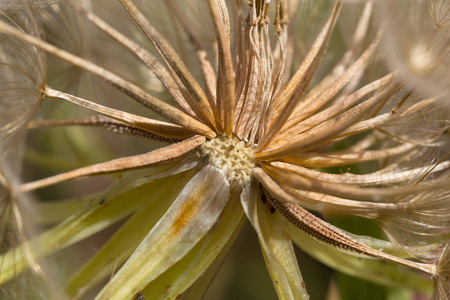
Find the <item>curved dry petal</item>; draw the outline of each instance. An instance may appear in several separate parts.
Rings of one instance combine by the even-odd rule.
[[[351,173],[337,174],[332,174],[303,167],[298,165],[275,161],[270,163],[272,165],[296,172],[298,174],[311,178],[316,178],[317,180],[334,183],[342,183],[353,184],[363,186],[374,185],[378,185],[401,182],[422,175],[429,170],[430,173],[439,172],[450,168],[450,162],[448,161],[441,163],[437,166],[429,165],[409,169],[405,171],[401,171],[397,170],[380,173],[378,171],[366,174],[355,174]]]
[[[190,116],[171,105],[151,95],[138,86],[112,72],[107,70],[100,66],[92,62],[72,54],[53,45],[35,37],[29,34],[24,33],[4,22],[0,21],[0,31],[15,37],[23,41],[33,45],[71,64],[89,72],[101,78],[113,86],[131,97],[138,102],[160,114],[173,122],[178,123],[186,128],[212,137],[216,135],[211,129],[200,121]]]
[[[185,99],[193,109],[199,112],[198,116],[207,123],[214,126],[213,113],[210,103],[202,89],[173,48],[168,42],[151,24],[140,9],[134,5],[133,1],[127,0],[119,0],[126,9],[130,15],[152,43],[166,63],[170,70],[174,78],[184,95]]]
[[[298,153],[292,156],[286,156],[282,157],[282,160],[287,162],[313,168],[327,167],[331,167],[354,164],[378,160],[406,153],[414,149],[417,145],[405,143],[405,144],[396,145],[395,147],[387,147],[377,150],[370,150],[356,151],[353,149],[326,153],[312,152]]]
[[[415,194],[422,191],[431,191],[445,187],[447,184],[442,180],[436,179],[409,185],[397,186],[390,186],[381,188],[373,187],[362,187],[344,183],[339,183],[323,182],[313,178],[309,178],[284,169],[281,169],[268,164],[263,164],[262,167],[267,173],[277,181],[282,183],[292,188],[307,191],[311,191],[345,198],[358,199],[366,201],[377,201],[375,202],[387,201],[395,197],[400,197]]]
[[[346,110],[348,108],[354,105],[359,101],[365,96],[370,93],[391,82],[393,78],[393,74],[389,74],[368,84],[346,97],[343,97],[341,101],[338,101],[331,106],[308,118],[302,121],[296,120],[299,114],[293,114],[296,118],[291,118],[286,122],[284,130],[277,138],[281,140],[282,137],[286,138],[290,133],[294,133],[298,134],[323,122]]]
[[[320,243],[312,239],[305,233],[292,225],[288,225],[289,232],[295,244],[305,252],[326,265],[343,273],[380,284],[390,286],[408,288],[424,294],[432,294],[432,282],[421,274],[412,271],[408,268],[394,264],[370,258],[364,257],[348,252],[337,251],[332,247],[328,245]]]
[[[263,138],[259,147],[265,146],[282,127],[290,116],[294,108],[298,105],[300,100],[305,93],[307,88],[315,73],[316,73],[332,31],[334,27],[342,6],[341,2],[335,2],[332,13],[305,58],[305,59],[296,72],[285,86],[280,94],[273,103],[273,107],[270,112],[267,126],[268,128],[267,132]]]
[[[70,180],[84,177],[110,173],[114,172],[125,171],[163,164],[171,161],[183,155],[188,153],[200,145],[205,139],[203,136],[198,136],[185,140],[177,144],[171,145],[164,148],[158,149],[148,153],[111,160],[107,162],[96,164],[57,175],[32,182],[21,185],[19,191],[23,193],[51,185]]]
[[[403,259],[366,246],[354,239],[343,230],[332,225],[312,214],[298,205],[289,200],[289,195],[266,175],[262,169],[255,168],[253,171],[265,189],[265,196],[279,213],[284,216],[287,220],[306,233],[319,241],[332,245],[345,251],[352,251],[369,256],[400,264],[414,269],[423,271],[434,276],[436,270],[435,265],[431,264],[419,263],[412,261]]]
[[[65,100],[99,113],[103,115],[117,120],[137,128],[153,133],[162,137],[180,139],[192,136],[193,133],[181,126],[166,122],[151,119],[131,114],[118,110],[103,106],[85,99],[52,89],[47,87],[46,90],[46,96],[52,98]]]

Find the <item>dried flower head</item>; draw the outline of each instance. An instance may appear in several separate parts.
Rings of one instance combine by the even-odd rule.
[[[448,130],[450,126],[448,98],[448,33],[448,7],[444,0],[418,1],[429,10],[417,12],[412,0],[351,3],[354,1],[186,1],[182,3],[173,0],[142,2],[128,0],[110,1],[68,0],[64,1],[1,1],[2,17],[0,21],[2,73],[0,84],[10,91],[0,97],[0,114],[11,116],[1,120],[2,155],[10,146],[10,136],[19,135],[43,99],[52,109],[27,127],[39,138],[38,131],[79,126],[87,129],[78,143],[89,141],[87,165],[41,179],[10,186],[7,176],[2,173],[2,206],[20,202],[28,193],[84,178],[111,173],[112,184],[106,189],[59,201],[37,202],[28,216],[29,223],[57,223],[53,228],[4,250],[0,260],[0,279],[5,291],[15,288],[7,284],[19,278],[28,267],[36,277],[47,278],[39,263],[44,257],[83,240],[123,219],[119,228],[84,265],[61,283],[68,298],[80,299],[109,277],[94,299],[148,299],[201,298],[247,217],[256,232],[266,264],[279,299],[309,299],[291,241],[313,256],[336,269],[382,284],[399,286],[431,294],[429,277],[435,281],[435,300],[448,297],[450,210]],[[94,139],[88,140],[93,128],[142,139],[147,149],[163,143],[168,144],[146,153],[122,155],[100,163]],[[327,222],[334,216],[353,216],[377,221],[389,240],[355,235]],[[393,14],[404,6],[413,10],[405,16],[414,18],[416,34],[404,45],[410,56],[395,46],[397,32],[389,30],[404,19],[400,13],[388,23],[381,17],[386,10]],[[434,24],[434,29],[417,26],[425,14]],[[86,109],[88,113],[67,106],[67,102]],[[117,147],[125,140],[107,141]],[[58,141],[51,134],[45,144]],[[427,85],[428,80],[436,84],[432,90]],[[109,136],[96,132],[95,138]],[[333,34],[340,28],[341,37]],[[17,217],[15,224],[24,223]]]
[[[0,89],[2,92],[1,96],[0,117],[0,151],[4,153],[25,129],[31,120],[44,97],[44,92],[46,84],[46,66],[45,53],[29,44],[1,33],[0,40],[2,45],[0,48],[0,70],[1,78]],[[37,37],[41,37],[41,31],[32,11],[26,7],[21,7],[21,13],[0,14],[0,20],[15,27],[23,32]]]

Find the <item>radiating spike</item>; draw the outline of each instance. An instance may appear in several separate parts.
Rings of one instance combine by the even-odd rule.
[[[29,129],[45,127],[64,126],[87,126],[100,127],[115,133],[148,139],[160,142],[173,143],[180,142],[182,139],[167,138],[132,126],[126,125],[125,123],[119,122],[109,118],[100,116],[93,116],[93,117],[81,119],[61,120],[42,120],[32,121],[28,127]]]
[[[215,124],[212,109],[208,101],[206,96],[201,88],[170,44],[163,38],[149,22],[139,9],[134,4],[131,0],[119,0],[148,38],[153,44],[165,61],[171,70],[174,77],[178,84],[182,86],[186,89],[185,100],[189,102],[191,106],[196,106],[201,111],[202,115],[212,127]]]
[[[181,126],[161,121],[151,119],[128,113],[100,105],[85,99],[49,88],[46,88],[46,96],[48,97],[65,100],[87,108],[102,114],[106,116],[120,121],[131,126],[136,127],[163,137],[172,138],[185,138],[193,135],[192,133]]]
[[[269,127],[266,134],[260,142],[257,149],[262,149],[273,137],[282,127],[293,111],[295,107],[301,98],[315,73],[319,65],[319,62],[324,52],[328,40],[333,29],[342,6],[342,2],[336,2],[329,19],[314,43],[310,51],[307,55],[304,61],[273,104],[273,107],[270,112],[267,126]]]
[[[147,167],[156,164],[168,162],[194,149],[203,143],[206,139],[202,136],[195,136],[182,142],[158,149],[148,153],[132,156],[116,159],[107,162],[96,164],[71,171],[43,179],[21,185],[18,190],[21,193],[27,192],[70,180],[84,177],[111,173],[115,172]]]
[[[92,12],[85,10],[78,2],[71,0],[66,1],[75,9],[84,16],[96,26],[116,40],[119,43],[128,49],[146,65],[151,70],[152,70],[177,103],[187,112],[192,115],[194,115],[192,109],[181,95],[175,82],[167,71],[152,54],[128,38]]]
[[[217,3],[216,0],[209,0],[209,5],[214,24],[218,46],[219,62],[217,84],[217,106],[220,116],[224,115],[222,121],[225,133],[230,136],[232,134],[233,126],[233,120],[236,100],[235,97],[235,79],[229,39],[229,24],[225,24],[223,19],[220,12],[226,12],[226,6],[221,2]],[[220,7],[220,11],[219,10],[218,3]]]
[[[385,201],[393,197],[400,196],[411,195],[421,191],[429,191],[434,189],[441,188],[447,184],[440,180],[428,181],[414,185],[397,186],[380,188],[355,186],[347,183],[335,183],[325,182],[305,177],[290,171],[284,170],[265,163],[261,165],[264,171],[276,180],[293,188],[306,191],[313,191],[345,198],[379,202],[380,201]]]
[[[218,79],[211,61],[208,56],[206,50],[202,47],[201,40],[197,33],[186,18],[185,14],[180,11],[178,4],[175,4],[173,0],[167,0],[166,2],[175,15],[177,19],[181,24],[183,28],[188,35],[190,40],[196,51],[197,60],[199,63],[202,71],[203,77],[206,87],[206,92],[208,96],[209,101],[214,113],[216,114],[216,81]],[[215,119],[217,117],[215,114]]]
[[[436,275],[436,266],[432,264],[419,263],[407,260],[373,249],[362,244],[352,238],[342,230],[322,220],[295,204],[285,201],[285,192],[277,185],[273,182],[269,186],[266,180],[263,184],[269,195],[268,199],[273,206],[289,221],[297,227],[315,239],[319,241],[347,251],[351,251],[403,265],[411,268],[425,272],[431,275]],[[258,179],[262,178],[264,172],[260,169],[255,169],[254,172]]]
[[[8,34],[31,44],[53,55],[95,75],[101,78],[139,102],[172,121],[198,133],[211,137],[215,137],[215,133],[207,126],[198,121],[170,105],[150,95],[137,86],[131,83],[111,72],[91,62],[67,52],[41,40],[20,31],[0,21],[0,32]]]

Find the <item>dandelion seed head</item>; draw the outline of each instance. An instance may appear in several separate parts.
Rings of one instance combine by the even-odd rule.
[[[412,5],[415,0],[389,1],[290,1],[252,0],[241,3],[221,0],[197,1],[157,1],[144,5],[132,0],[120,0],[114,10],[107,1],[67,0],[31,14],[32,31],[8,20],[0,20],[0,33],[8,43],[1,43],[7,65],[22,67],[21,53],[31,53],[43,62],[26,78],[0,75],[0,87],[16,79],[22,95],[30,77],[40,84],[30,86],[41,96],[67,102],[89,110],[94,115],[73,119],[73,109],[56,120],[26,119],[21,129],[37,130],[41,127],[82,126],[171,144],[149,152],[147,143],[140,154],[97,159],[103,153],[90,143],[85,159],[91,164],[38,180],[9,186],[11,179],[0,175],[0,198],[13,200],[35,190],[86,177],[122,173],[106,190],[74,199],[62,194],[62,201],[42,201],[46,206],[61,212],[56,226],[35,238],[41,247],[35,255],[37,260],[96,233],[119,220],[127,218],[120,228],[64,285],[68,298],[81,299],[86,292],[110,277],[95,299],[173,299],[197,289],[197,283],[209,287],[209,278],[230,247],[244,220],[248,219],[257,235],[269,274],[279,298],[309,300],[292,242],[332,267],[382,284],[397,285],[431,294],[432,283],[407,285],[417,279],[399,268],[392,272],[389,264],[405,266],[438,278],[447,295],[448,261],[448,234],[448,172],[448,113],[439,100],[448,96],[444,77],[448,55],[446,29],[436,32],[423,22],[424,5]],[[390,241],[358,236],[329,223],[333,216],[364,218],[377,221]],[[17,243],[1,253],[0,284],[41,263],[24,257],[9,258]],[[446,9],[434,0],[428,4],[438,29],[446,24]],[[20,0],[37,7],[50,4],[55,0]],[[18,114],[7,105],[0,112],[19,120]],[[36,204],[42,218],[47,222],[49,213]],[[90,200],[80,211],[71,204]],[[131,99],[146,108],[127,107]],[[53,138],[42,143],[64,145]],[[53,158],[53,152],[42,150],[46,157]],[[422,84],[435,93],[423,93]],[[118,139],[110,144],[122,148]],[[427,87],[436,80],[437,89]],[[364,6],[345,2],[364,2]],[[391,273],[403,281],[392,279]],[[17,210],[17,220],[23,219]]]
[[[202,145],[201,150],[203,155],[207,158],[208,162],[223,171],[229,181],[239,181],[243,184],[250,182],[251,171],[257,164],[256,160],[255,160],[252,146],[244,141],[235,137],[219,136],[208,141]]]
[[[437,61],[433,54],[429,51],[427,50],[425,45],[418,45],[411,49],[410,54],[410,64],[412,69],[417,73],[426,73],[433,69],[436,65],[436,61]]]

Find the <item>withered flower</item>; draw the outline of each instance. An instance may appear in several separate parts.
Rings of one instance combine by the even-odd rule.
[[[19,198],[27,193],[81,178],[122,172],[106,191],[73,199],[40,203],[49,211],[60,212],[57,225],[4,253],[0,260],[0,282],[8,282],[29,266],[33,269],[41,258],[84,239],[121,220],[127,219],[110,239],[68,281],[64,289],[69,298],[79,299],[106,278],[110,278],[95,299],[173,299],[183,295],[200,298],[247,217],[256,232],[270,276],[280,299],[309,299],[295,255],[292,240],[305,251],[335,268],[381,283],[403,286],[426,293],[426,276],[405,271],[405,267],[421,272],[435,281],[435,299],[445,299],[450,294],[449,279],[450,190],[448,186],[450,161],[448,157],[449,97],[443,78],[432,90],[421,87],[429,80],[447,75],[449,7],[441,0],[418,1],[429,8],[429,19],[415,22],[435,22],[429,31],[422,28],[419,34],[427,53],[417,54],[417,43],[408,44],[413,64],[395,58],[400,54],[390,52],[395,35],[391,27],[399,20],[384,20],[382,15],[391,5],[408,7],[413,1],[361,1],[287,1],[253,0],[246,2],[217,0],[180,2],[171,0],[136,3],[130,0],[119,0],[122,7],[110,1],[23,1],[22,6],[0,1],[7,20],[34,9],[41,19],[29,18],[37,28],[42,25],[49,37],[22,28],[20,23],[0,21],[5,66],[14,70],[20,54],[30,48],[40,60],[28,59],[40,68],[23,69],[24,82],[19,88],[42,92],[45,97],[75,104],[96,114],[72,119],[70,111],[61,119],[35,120],[30,127],[33,133],[43,127],[70,126],[97,127],[120,134],[148,139],[151,148],[155,141],[171,144],[152,151],[96,163],[42,179],[12,186],[9,194]],[[355,235],[330,224],[326,219],[338,215],[376,220],[390,241]],[[63,69],[64,80],[46,79],[44,70],[35,76],[34,71],[46,67],[41,52],[49,53],[48,70]],[[91,90],[81,87],[79,79],[88,73],[94,76]],[[124,111],[130,98],[143,106],[134,113]],[[44,85],[38,89],[27,87],[26,80]],[[110,90],[111,86],[128,97],[122,97]],[[162,117],[149,116],[147,108]],[[34,103],[40,103],[42,95],[36,95]],[[84,208],[74,212],[74,203]],[[310,44],[307,33],[315,33]],[[8,103],[9,98],[1,98],[1,104]],[[341,39],[333,33],[341,29]],[[0,112],[19,113],[1,108]],[[72,39],[65,43],[67,31]],[[2,86],[9,78],[2,76]],[[25,251],[31,255],[15,255]]]

